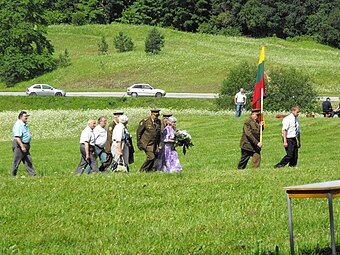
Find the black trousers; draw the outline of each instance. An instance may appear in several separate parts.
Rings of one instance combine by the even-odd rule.
[[[297,165],[298,157],[298,148],[297,139],[295,138],[287,138],[288,146],[289,147],[285,148],[286,152],[286,154],[278,164],[279,165],[285,166],[285,165],[289,164],[290,167],[294,167]]]

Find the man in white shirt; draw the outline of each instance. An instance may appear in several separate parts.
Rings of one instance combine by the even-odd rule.
[[[102,172],[106,172],[108,167],[111,166],[113,159],[111,151],[112,141],[112,133],[114,128],[119,122],[119,116],[123,115],[125,113],[122,111],[118,111],[120,110],[113,112],[114,118],[114,120],[108,125],[107,134],[107,140],[105,144],[104,148],[106,155],[106,159],[104,163],[100,166],[100,171]]]
[[[246,96],[243,88],[240,88],[240,91],[235,95],[234,100],[236,107],[236,111],[235,115],[236,117],[240,117],[242,113],[243,108],[246,103]]]
[[[107,132],[106,128],[107,118],[104,116],[102,116],[98,118],[97,124],[98,124],[93,130],[93,131],[95,138],[95,148],[96,154],[99,158],[101,163],[103,164],[106,160],[106,157],[107,155],[104,148],[107,138]],[[88,165],[86,169],[86,173],[89,174],[90,172],[90,165]]]
[[[291,114],[285,117],[282,122],[282,127],[283,145],[286,151],[286,155],[282,159],[281,161],[274,166],[274,168],[279,168],[283,167],[288,164],[290,167],[294,167],[297,165],[298,155],[298,150],[301,146],[300,135],[300,126],[299,122],[298,117],[300,113],[300,106],[293,106]]]
[[[97,156],[95,149],[95,138],[93,130],[94,129],[96,125],[96,121],[94,120],[89,120],[86,127],[82,132],[80,138],[80,145],[81,159],[76,171],[77,174],[82,174],[87,165],[90,165],[90,167],[94,173],[100,172],[99,171],[98,164],[96,160],[96,156]]]

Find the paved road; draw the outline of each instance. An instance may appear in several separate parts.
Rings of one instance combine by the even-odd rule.
[[[125,92],[67,92],[66,96],[70,96],[74,97],[76,96],[81,97],[79,96],[92,97],[120,97],[127,96]],[[218,94],[200,93],[167,93],[165,97],[168,98],[214,98],[218,97]],[[0,92],[0,96],[26,96],[26,92]]]
[[[67,92],[66,96],[77,97],[75,96],[96,97],[120,97],[127,96],[125,92]],[[205,93],[167,93],[165,97],[168,98],[217,98],[219,94]],[[0,96],[26,96],[26,92],[0,92]],[[330,97],[331,101],[335,101],[335,102],[339,101],[339,97]],[[325,97],[320,97],[319,100],[323,101],[327,98]]]

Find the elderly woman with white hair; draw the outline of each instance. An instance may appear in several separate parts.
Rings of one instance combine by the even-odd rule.
[[[123,115],[119,116],[119,122],[115,127],[113,130],[112,135],[112,142],[111,151],[115,162],[123,163],[123,165],[127,167],[127,172],[128,170],[129,156],[129,141],[130,135],[126,127],[126,126],[128,122],[128,118],[126,115]]]
[[[164,171],[167,172],[180,172],[182,169],[178,158],[178,154],[175,148],[175,135],[177,119],[173,116],[169,117],[167,121],[167,125],[164,129],[163,134],[163,153],[164,153],[163,157]]]

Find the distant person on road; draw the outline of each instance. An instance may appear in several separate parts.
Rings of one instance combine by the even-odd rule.
[[[161,134],[160,135],[161,127],[161,122],[158,118],[159,116],[160,110],[156,109],[151,111],[151,115],[148,117],[140,121],[136,134],[137,134],[137,145],[139,149],[144,151],[147,157],[140,170],[142,172],[149,172],[156,171],[155,160],[157,157],[159,149]]]
[[[262,128],[263,124],[261,121],[259,124],[258,118],[261,113],[259,109],[253,109],[250,118],[248,118],[244,124],[242,136],[240,141],[241,153],[241,158],[238,165],[238,169],[245,169],[249,160],[251,156],[253,163],[253,168],[257,168],[260,167],[261,157],[261,152],[262,144],[260,141],[260,128]]]
[[[104,149],[105,149],[106,157],[106,158],[105,162],[101,165],[99,170],[104,173],[107,169],[112,163],[113,159],[111,150],[112,142],[112,133],[114,128],[119,122],[119,116],[123,115],[125,113],[122,111],[114,111],[113,114],[114,118],[112,122],[109,124],[107,132],[107,138]]]
[[[330,116],[330,115],[332,112],[333,111],[332,106],[330,100],[330,99],[328,96],[325,101],[322,102],[322,111],[324,115],[324,117]]]
[[[96,153],[99,158],[101,163],[103,164],[106,160],[106,155],[104,147],[107,139],[107,133],[106,126],[107,120],[105,116],[102,116],[98,118],[98,124],[93,130],[93,131],[95,138],[95,149]],[[89,164],[86,169],[86,173],[88,173],[89,174],[91,169]]]
[[[279,163],[277,163],[273,168],[279,168],[283,167],[288,164],[290,167],[294,167],[297,165],[298,157],[298,150],[301,146],[300,133],[300,126],[299,122],[298,117],[300,113],[300,106],[293,106],[291,114],[285,117],[282,122],[282,127],[283,145],[285,149],[286,154]]]
[[[98,164],[96,159],[97,155],[95,149],[95,136],[93,130],[94,129],[96,125],[96,121],[91,119],[87,122],[87,126],[86,127],[82,132],[80,138],[80,147],[81,159],[79,164],[76,170],[76,174],[78,174],[78,175],[82,174],[87,165],[90,165],[91,170],[95,173],[99,172]]]
[[[240,117],[243,109],[246,104],[246,96],[243,88],[240,88],[240,91],[235,95],[234,100],[236,107],[236,111],[235,115],[236,117]]]
[[[30,176],[37,176],[32,163],[32,158],[30,152],[30,144],[32,137],[29,129],[27,125],[28,116],[31,116],[25,111],[21,111],[18,116],[18,120],[16,122],[13,127],[13,135],[14,137],[12,145],[12,150],[14,154],[14,158],[11,171],[13,176],[16,176],[21,161],[22,161],[27,171]]]

